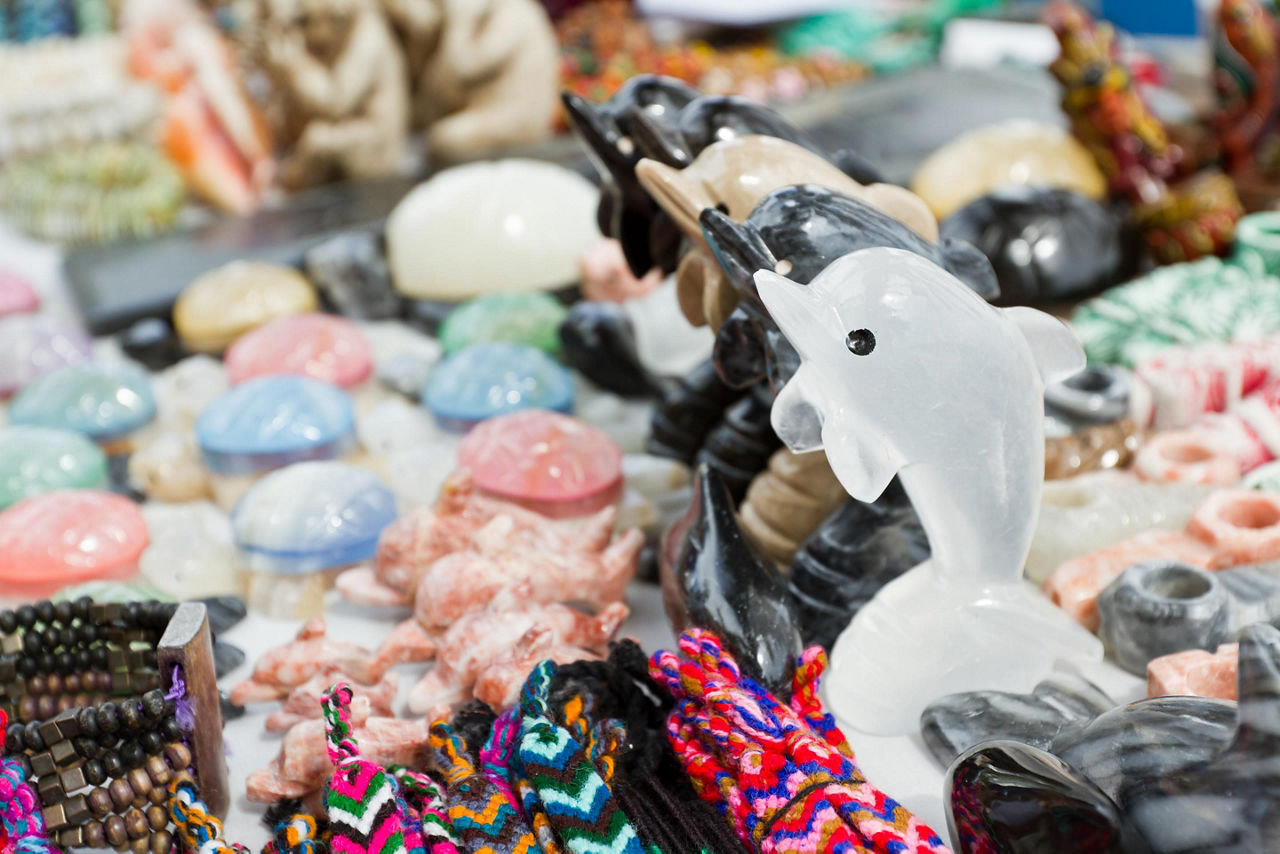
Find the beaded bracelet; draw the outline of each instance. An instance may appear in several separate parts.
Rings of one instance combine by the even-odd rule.
[[[199,780],[216,811],[224,814],[228,803],[221,714],[213,666],[212,642],[205,605],[152,602],[96,603],[86,597],[72,602],[40,602],[0,613],[0,711],[8,712],[3,744],[6,767],[13,767],[33,792],[45,835],[62,847],[114,848],[141,854],[168,854],[175,842],[169,829],[168,790],[174,782]]]

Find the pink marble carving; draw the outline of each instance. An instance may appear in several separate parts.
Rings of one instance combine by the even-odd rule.
[[[610,506],[586,521],[576,532],[566,534],[548,524],[523,529],[511,516],[500,515],[472,535],[469,547],[434,561],[422,576],[415,601],[415,617],[426,627],[443,629],[465,615],[481,611],[500,590],[528,579],[533,603],[577,601],[600,606],[623,599],[627,583],[632,579],[644,536],[632,529],[610,544],[616,512]]]
[[[250,801],[269,803],[288,798],[304,798],[321,789],[333,770],[325,742],[325,723],[321,718],[300,722],[285,734],[280,752],[266,767],[249,775],[246,782]],[[398,764],[417,766],[423,761],[428,745],[428,722],[424,719],[409,720],[371,716],[369,698],[358,697],[351,703],[352,733],[359,744],[362,759],[385,765]]]
[[[297,688],[319,674],[336,673],[364,685],[376,684],[395,661],[378,655],[359,645],[326,637],[325,618],[315,617],[305,623],[294,640],[266,652],[256,661],[253,675],[232,688],[230,701],[238,705],[285,699]]]
[[[547,526],[547,519],[530,511],[480,495],[474,489],[471,474],[464,470],[450,477],[443,486],[435,507],[419,509],[402,516],[384,530],[379,540],[373,571],[376,586],[366,587],[367,593],[362,594],[358,588],[369,581],[367,574],[354,577],[346,586],[349,599],[362,604],[411,603],[420,578],[436,560],[467,547],[472,534],[500,514],[510,517],[515,528],[541,528]]]
[[[532,669],[541,662],[549,659],[558,664],[566,664],[584,660],[597,660],[601,657],[595,652],[557,640],[553,631],[545,626],[533,626],[520,640],[509,654],[491,664],[477,678],[474,690],[475,697],[494,708],[505,708],[517,702],[524,683]]]
[[[627,606],[619,601],[607,605],[594,617],[561,604],[539,605],[534,602],[530,582],[526,581],[497,595],[485,611],[463,617],[447,629],[441,637],[437,663],[414,688],[409,699],[409,710],[419,713],[458,703],[470,697],[473,684],[487,668],[511,655],[526,633],[536,628],[544,630],[550,645],[570,644],[579,647],[605,648],[629,613]],[[525,676],[532,667],[535,661],[524,670]]]
[[[317,719],[322,716],[321,700],[325,692],[337,682],[344,681],[351,685],[354,697],[362,697],[368,700],[371,714],[375,716],[395,717],[394,706],[400,682],[399,678],[394,672],[386,673],[378,683],[367,686],[352,682],[340,671],[335,668],[317,674],[294,689],[285,700],[281,708],[268,716],[265,722],[265,729],[269,732],[283,732],[306,720]]]
[[[1238,643],[1221,644],[1214,653],[1203,650],[1190,650],[1163,656],[1150,661],[1147,666],[1147,696],[1152,697],[1179,695],[1190,695],[1231,700],[1237,700]]]

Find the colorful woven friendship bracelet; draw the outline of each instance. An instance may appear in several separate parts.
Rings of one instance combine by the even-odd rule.
[[[713,634],[696,628],[682,635],[678,643],[687,660],[667,651],[657,653],[651,661],[652,676],[678,699],[669,719],[669,736],[703,799],[720,799],[726,816],[741,836],[765,854],[799,854],[816,851],[938,854],[949,850],[938,835],[909,811],[868,783],[857,767],[843,735],[830,715],[823,712],[817,697],[818,682],[825,667],[825,653],[816,648],[803,654],[796,672],[792,704],[786,706],[741,671]]]

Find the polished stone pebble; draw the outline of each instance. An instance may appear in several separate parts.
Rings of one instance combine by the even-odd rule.
[[[538,408],[567,413],[572,410],[575,389],[571,373],[540,350],[523,345],[503,343],[486,343],[472,345],[447,358],[437,365],[428,377],[421,393],[422,402],[444,429],[462,431],[487,418],[526,409]]]
[[[76,431],[96,440],[108,440],[124,436],[149,422],[156,414],[156,403],[148,376],[132,365],[81,362],[60,368],[28,385],[11,402],[7,413],[11,424]]]
[[[336,386],[310,378],[295,376],[271,376],[253,379],[236,386],[211,403],[196,421],[195,434],[205,463],[213,471],[226,474],[248,473],[276,468],[297,461],[338,457],[355,444],[355,417],[350,397]]]
[[[1003,187],[972,201],[939,223],[942,237],[967,241],[982,251],[991,261],[1000,284],[1000,305],[1032,305],[1084,297],[1124,280],[1133,267],[1133,252],[1129,249],[1122,219],[1108,208],[1077,192],[1049,187]]]
[[[104,488],[108,482],[107,460],[101,449],[81,434],[70,431],[38,427],[12,426],[0,429],[0,510],[26,497],[62,488]]]
[[[5,270],[0,270],[0,317],[15,314],[22,314],[34,312],[39,308],[40,302],[39,296],[28,281],[15,273]]]
[[[163,318],[149,317],[137,321],[116,336],[123,353],[153,371],[160,371],[175,364],[187,355],[175,331],[169,322]]]
[[[370,472],[341,462],[301,462],[273,472],[254,484],[235,507],[231,518],[237,544],[246,554],[251,571],[291,574],[346,566],[373,557],[381,531],[397,518],[395,495]]]
[[[282,375],[302,375],[350,389],[361,383],[373,372],[370,345],[359,328],[349,320],[338,316],[320,313],[306,313],[277,318],[242,335],[227,349],[224,359],[230,381],[236,384],[261,376]]]
[[[619,303],[582,301],[573,306],[558,331],[566,362],[602,388],[624,396],[639,397],[654,395],[660,391],[659,383],[640,362],[634,329],[627,313]]]

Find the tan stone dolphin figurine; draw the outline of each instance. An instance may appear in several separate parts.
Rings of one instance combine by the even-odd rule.
[[[690,164],[681,170],[652,159],[641,159],[635,168],[636,176],[649,195],[678,226],[696,250],[683,257],[677,273],[677,292],[682,310],[692,324],[719,327],[738,301],[709,251],[698,220],[703,209],[717,208],[736,221],[743,222],[766,195],[782,187],[799,184],[816,184],[861,199],[898,219],[930,241],[938,240],[938,224],[925,203],[908,189],[888,184],[860,185],[826,159],[800,145],[774,136],[747,135],[714,143],[703,150]]]
[[[1038,514],[1043,476],[1043,385],[1078,371],[1085,363],[1080,344],[1068,327],[1047,314],[1026,307],[995,308],[945,270],[916,253],[873,247],[838,257],[805,287],[769,269],[755,272],[755,285],[770,315],[801,357],[801,366],[778,395],[771,414],[775,431],[794,452],[824,449],[837,479],[854,498],[873,502],[897,474],[929,535],[932,557],[883,588],[855,617],[836,643],[826,687],[832,710],[857,729],[884,734],[914,731],[925,704],[945,694],[982,689],[1026,692],[1047,675],[1057,658],[1100,660],[1101,643],[1021,578]]]

